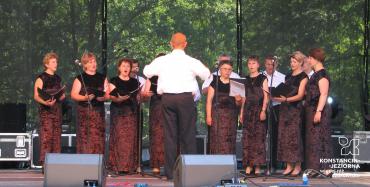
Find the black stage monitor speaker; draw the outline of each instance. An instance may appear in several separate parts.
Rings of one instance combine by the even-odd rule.
[[[85,186],[87,182],[96,184],[94,186],[105,187],[105,174],[103,160],[103,155],[99,154],[62,154],[50,153],[46,155],[45,168],[44,187],[80,187]]]
[[[174,187],[191,187],[210,186],[214,186],[218,184],[222,179],[229,179],[233,178],[236,174],[236,170],[237,168],[236,163],[236,159],[235,155],[180,155],[177,160],[175,164],[174,177]]]

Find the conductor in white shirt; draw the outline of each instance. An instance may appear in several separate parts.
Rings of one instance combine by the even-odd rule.
[[[279,114],[280,102],[272,101],[272,106],[273,106],[269,116],[270,117],[271,125],[270,136],[271,134],[271,158],[272,170],[273,174],[274,172],[277,168],[277,146],[278,128]],[[262,73],[267,77],[268,81],[268,87],[277,87],[280,83],[284,83],[285,81],[285,75],[277,71],[278,63],[277,59],[273,56],[269,55],[265,57],[265,71]]]
[[[158,94],[162,94],[162,100],[164,120],[165,152],[165,164],[164,168],[167,179],[173,179],[173,169],[176,158],[179,151],[182,154],[196,154],[196,107],[192,97],[197,91],[197,84],[196,76],[198,76],[203,80],[209,77],[210,73],[209,69],[198,60],[187,55],[184,50],[187,46],[186,36],[182,33],[176,33],[172,35],[170,43],[173,51],[167,55],[156,58],[153,62],[145,67],[143,72],[146,77],[158,76],[158,85],[157,90]],[[179,143],[180,150],[176,149]]]

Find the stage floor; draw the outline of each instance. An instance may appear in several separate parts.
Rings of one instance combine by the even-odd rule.
[[[44,178],[40,170],[0,170],[0,187],[42,187]],[[353,176],[335,176],[331,179],[310,179],[311,186],[318,186],[329,187],[333,186],[348,187],[361,187],[370,186],[370,172],[362,172],[360,173],[349,173]],[[127,176],[111,177],[107,177],[107,187],[133,187],[135,183],[146,183],[152,187],[172,187],[174,183],[168,181],[164,178],[160,179],[148,176],[134,175],[129,175]],[[247,183],[248,187],[261,186],[270,186],[275,185],[279,183],[301,183],[301,178],[290,178],[293,180],[285,179],[279,179],[271,177],[266,178],[264,177],[260,177],[258,178],[248,178]]]

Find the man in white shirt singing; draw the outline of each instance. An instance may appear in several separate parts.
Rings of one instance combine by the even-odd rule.
[[[135,59],[133,59],[132,68],[131,67],[130,77],[137,79],[138,79],[141,88],[144,88],[145,82],[145,78],[142,77],[138,75],[139,73],[140,68],[139,63],[139,61]]]
[[[210,72],[208,68],[203,65],[200,61],[185,54],[184,50],[187,46],[186,36],[182,33],[175,33],[172,37],[170,43],[173,50],[170,54],[156,58],[153,62],[144,68],[144,75],[149,78],[156,75],[158,76],[158,85],[157,90],[158,94],[162,94],[162,100],[164,120],[165,152],[165,174],[169,180],[173,178],[173,167],[178,153],[177,146],[179,143],[181,154],[196,154],[196,107],[192,96],[197,92],[196,87],[197,83],[196,76],[199,76],[203,81],[210,76]]]
[[[309,78],[313,75],[314,72],[308,62],[308,57],[306,57],[303,62],[302,69],[307,75]]]
[[[277,141],[278,133],[279,111],[279,107],[281,103],[280,102],[272,101],[272,107],[269,115],[271,123],[270,135],[271,139],[271,146],[270,144],[271,152],[270,159],[271,167],[271,171],[274,172],[276,168],[277,164]],[[276,58],[271,55],[269,55],[265,57],[265,71],[262,73],[267,77],[268,81],[268,87],[277,87],[280,83],[284,83],[285,81],[285,75],[277,71],[278,62]]]

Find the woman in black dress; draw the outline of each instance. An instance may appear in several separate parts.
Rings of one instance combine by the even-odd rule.
[[[163,116],[162,109],[161,96],[157,92],[157,86],[158,76],[154,76],[151,78],[146,80],[145,86],[143,94],[143,97],[147,99],[150,98],[149,117],[149,131],[150,145],[149,149],[150,153],[150,165],[154,174],[160,174],[160,167],[164,166],[164,145]]]
[[[157,88],[158,76],[154,76],[146,81],[144,88],[143,95],[142,93],[143,98],[148,99],[150,98],[149,117],[149,131],[150,145],[149,149],[150,153],[150,165],[154,174],[160,174],[160,167],[164,166],[164,135],[163,124],[164,122],[162,110],[161,96],[157,92]],[[156,56],[157,58],[166,54],[161,53]]]
[[[259,73],[259,62],[258,56],[250,56],[248,59],[249,76],[246,77],[245,88],[245,94],[246,96],[241,108],[240,119],[243,123],[243,164],[246,169],[246,174],[249,175],[255,166],[255,174],[257,175],[261,174],[260,167],[261,165],[266,163],[265,139],[266,135],[266,125],[264,121],[266,120],[266,110],[268,102],[268,97],[267,92],[268,90],[267,77]]]
[[[302,66],[305,56],[304,54],[299,51],[295,51],[291,56],[290,61],[291,72],[285,78],[285,84],[294,90],[286,96],[274,97],[273,100],[281,102],[280,109],[280,113],[278,128],[278,141],[277,160],[287,163],[286,170],[282,173],[285,175],[298,176],[301,171],[301,162],[303,162],[303,149],[301,133],[302,123],[302,116],[303,108],[302,101],[304,98],[305,92],[305,88],[307,84],[308,78],[305,72],[302,71]]]
[[[307,93],[305,102],[306,118],[306,148],[305,152],[307,161],[307,168],[310,169],[321,170],[326,175],[331,177],[332,173],[329,169],[329,165],[327,164],[320,163],[320,159],[325,158],[332,158],[331,132],[330,125],[330,116],[331,114],[330,107],[327,103],[330,85],[330,79],[327,72],[324,68],[323,63],[325,60],[325,51],[321,48],[312,48],[309,53],[308,62],[314,70],[314,73],[309,80],[307,87]]]
[[[102,154],[104,153],[105,132],[105,122],[104,101],[109,98],[108,82],[105,76],[97,72],[97,64],[95,54],[88,52],[90,53],[84,53],[81,59],[84,72],[76,77],[73,84],[71,92],[71,98],[77,102],[77,128],[76,143],[77,153]]]
[[[111,110],[111,117],[112,121],[110,137],[109,156],[109,168],[113,171],[122,174],[131,172],[135,172],[138,166],[138,161],[137,128],[137,109],[138,105],[137,96],[140,84],[138,80],[129,76],[132,66],[132,60],[124,58],[119,61],[117,66],[119,75],[110,80],[109,88],[111,92],[109,97],[112,99]]]
[[[62,86],[61,79],[55,72],[56,72],[58,64],[58,57],[56,53],[50,52],[52,53],[48,53],[44,56],[43,63],[45,71],[38,76],[35,82],[34,89],[34,97],[35,101],[39,103],[39,116],[40,124],[39,128],[40,146],[40,156],[39,160],[41,165],[43,165],[46,153],[61,153],[61,125],[62,121],[61,102],[65,97]],[[46,93],[49,95],[54,93],[58,94],[50,98],[43,97],[42,93]],[[42,90],[40,95],[39,94],[40,90]]]
[[[219,78],[215,76],[209,87],[208,87],[206,107],[206,122],[210,127],[209,135],[210,147],[210,154],[235,154],[235,149],[237,124],[239,111],[237,105],[240,105],[242,100],[241,96],[229,96],[230,90],[230,75],[232,71],[232,66],[231,62],[228,61],[219,63],[220,74]],[[217,93],[215,91],[218,86]]]

